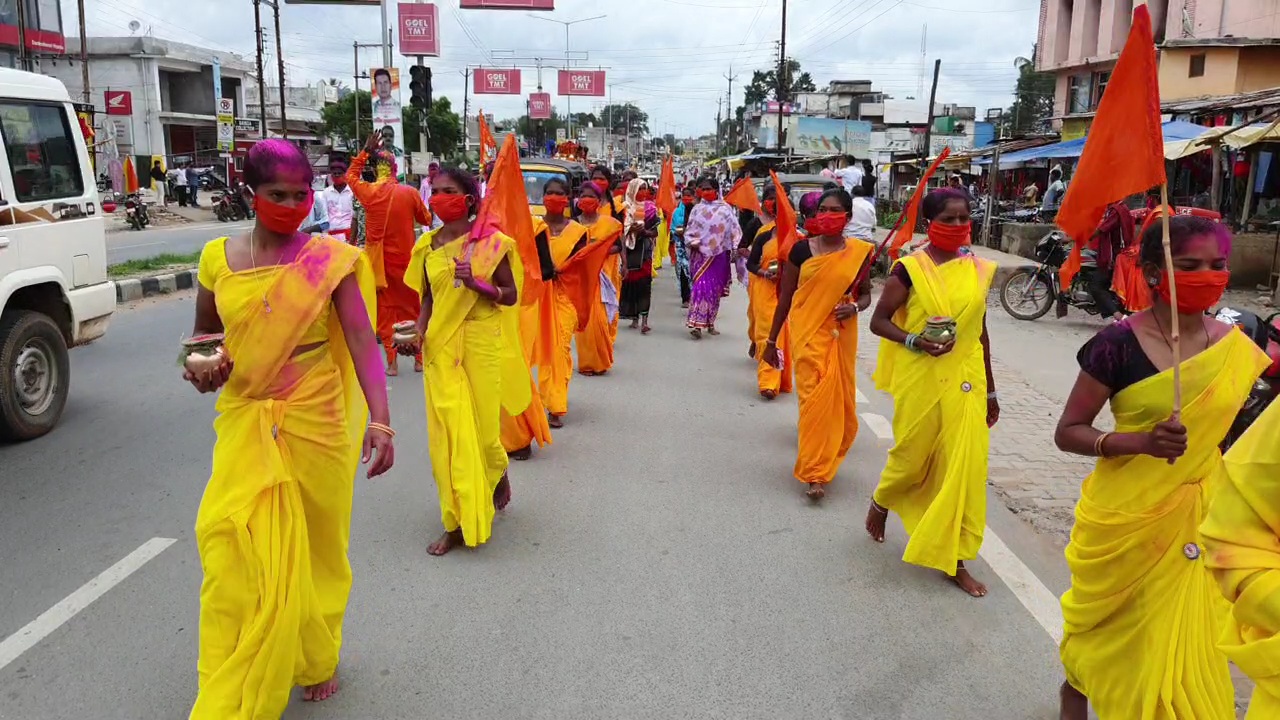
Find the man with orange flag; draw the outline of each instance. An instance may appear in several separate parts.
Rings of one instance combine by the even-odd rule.
[[[376,132],[369,137],[364,149],[353,159],[347,173],[347,183],[365,211],[365,232],[366,250],[373,269],[377,290],[377,333],[383,344],[387,359],[387,376],[398,376],[398,354],[393,338],[393,327],[397,322],[417,320],[421,307],[418,292],[405,284],[404,277],[416,240],[415,224],[428,228],[433,220],[418,191],[397,181],[394,157],[381,149],[382,135]],[[363,171],[373,155],[377,177],[373,183],[363,180]],[[415,372],[423,372],[421,349],[415,355]]]

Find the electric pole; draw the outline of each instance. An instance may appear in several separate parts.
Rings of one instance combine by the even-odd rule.
[[[716,128],[716,147],[715,152],[717,155],[721,154],[722,142],[722,114],[723,98],[717,98],[717,105]]]
[[[921,165],[922,169],[927,167],[930,153],[932,130],[934,119],[934,106],[940,69],[941,60],[937,59],[935,62],[927,114],[928,122],[925,129],[924,146],[922,154]]]
[[[281,137],[287,139],[288,133],[286,115],[286,100],[285,67],[282,50],[280,12],[279,8],[280,0],[271,0],[271,4],[274,14],[276,48],[279,78]]]
[[[463,142],[462,151],[465,158],[469,145],[468,130],[469,96],[470,79],[470,71],[467,67],[463,72],[464,78],[464,105],[462,119],[462,132]]]
[[[83,99],[86,104],[92,104],[92,98],[90,86],[90,75],[88,57],[85,9],[85,0],[78,0],[79,37],[80,41],[80,58],[82,66]]]
[[[726,103],[726,136],[730,135],[729,129],[733,127],[732,117],[733,113],[732,96],[732,91],[733,83],[737,76],[732,74],[732,63],[729,69],[729,73],[723,76],[728,80],[728,94]],[[732,141],[727,138],[727,143]]]
[[[262,0],[253,0],[256,35],[256,70],[259,87],[260,139],[267,139],[267,124],[265,82],[265,77],[263,59],[263,49],[264,41],[260,9]]]
[[[783,106],[786,94],[785,86],[787,70],[786,43],[787,0],[782,0],[782,8],[779,67],[776,92],[778,104],[778,146],[779,152],[784,148],[783,117]]]

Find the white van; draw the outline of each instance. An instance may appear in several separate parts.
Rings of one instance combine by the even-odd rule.
[[[58,421],[68,396],[70,375],[68,348],[91,342],[105,334],[116,301],[114,285],[106,277],[105,223],[86,144],[66,88],[58,80],[37,74],[0,68],[0,223],[0,440],[29,440],[49,432]]]

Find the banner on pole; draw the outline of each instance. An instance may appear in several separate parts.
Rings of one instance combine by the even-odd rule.
[[[439,27],[437,6],[431,3],[420,3],[400,2],[398,6],[399,48],[401,54],[405,56],[427,56],[438,57],[440,49],[438,31]]]
[[[551,107],[551,98],[549,93],[538,92],[529,94],[528,109],[529,118],[533,120],[545,120],[552,118]]]
[[[382,132],[384,139],[384,148],[391,150],[396,158],[401,158],[404,154],[404,141],[402,129],[402,107],[400,99],[400,85],[399,68],[373,68],[370,72],[372,83],[372,119],[374,132]]]
[[[473,94],[499,94],[510,95],[521,94],[521,70],[514,68],[508,69],[478,68],[473,73]]]
[[[558,94],[562,96],[586,96],[601,97],[605,96],[605,70],[558,70]]]

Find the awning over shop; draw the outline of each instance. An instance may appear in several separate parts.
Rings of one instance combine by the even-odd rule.
[[[1271,122],[1253,124],[1246,126],[1222,126],[1209,129],[1199,137],[1178,143],[1185,146],[1180,157],[1211,148],[1214,144],[1221,144],[1233,149],[1239,149],[1263,142],[1280,142],[1280,124]],[[1169,146],[1174,143],[1166,142],[1166,157],[1169,157]]]
[[[1010,153],[1001,157],[1001,165],[1043,160],[1076,158],[1082,155],[1087,137],[1051,144]],[[1182,152],[1187,141],[1197,139],[1213,129],[1192,123],[1176,120],[1162,123],[1162,130],[1165,142],[1165,154],[1167,159],[1175,159],[1189,153],[1169,155],[1172,152]],[[985,165],[991,163],[991,158],[987,157],[975,161],[975,164]]]

